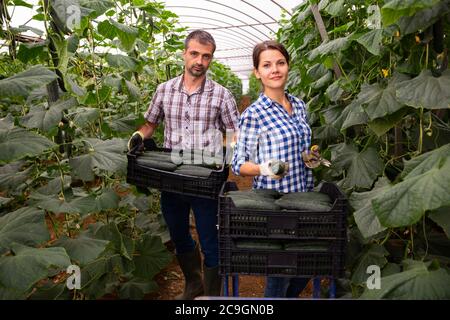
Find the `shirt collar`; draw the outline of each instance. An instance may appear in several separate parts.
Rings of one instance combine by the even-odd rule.
[[[273,105],[271,104],[274,104],[273,100],[263,93],[260,93],[258,100],[262,106],[266,109],[267,109]],[[286,89],[285,93],[291,103],[291,105],[293,109],[297,109],[298,105],[294,97],[291,94],[290,95]]]
[[[205,79],[202,83],[199,89],[194,92],[195,93],[201,93],[214,90],[213,89],[213,83],[211,79],[205,78]],[[183,88],[184,73],[176,78],[172,85],[172,90],[180,92],[180,93],[184,91]]]

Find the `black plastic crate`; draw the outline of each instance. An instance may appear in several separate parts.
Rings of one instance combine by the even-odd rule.
[[[345,240],[339,240],[329,241],[328,249],[319,251],[303,250],[295,250],[289,251],[278,249],[247,249],[237,248],[235,244],[236,239],[221,239],[219,243],[219,258],[220,274],[225,275],[239,274],[290,277],[332,277],[339,278],[344,276],[345,266]]]
[[[223,162],[221,169],[212,171],[209,177],[198,177],[141,166],[136,162],[139,155],[132,152],[127,153],[128,160],[127,171],[127,182],[140,187],[149,187],[165,191],[189,195],[206,198],[217,199],[220,191],[229,174],[229,167]],[[171,152],[172,150],[165,148],[158,148],[154,142],[146,142],[146,150],[152,151]]]
[[[239,190],[234,182],[226,182],[221,191],[219,197],[219,237],[224,238],[259,238],[282,239],[346,239],[347,217],[347,200],[340,190],[332,183],[324,182],[321,187],[320,192],[325,193],[332,199],[333,205],[330,211],[308,211],[286,210],[275,211],[258,209],[244,209],[236,207],[232,199],[224,194],[229,191],[234,191]]]

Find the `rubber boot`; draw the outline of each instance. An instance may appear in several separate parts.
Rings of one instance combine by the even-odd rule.
[[[185,286],[184,291],[181,295],[177,295],[174,300],[192,300],[196,297],[203,294],[203,286],[201,274],[201,257],[200,252],[198,244],[194,251],[186,253],[176,255],[178,261],[182,271],[185,278]]]
[[[221,296],[222,286],[222,278],[219,274],[219,266],[210,268],[204,266],[204,290],[205,288],[204,295],[207,296]]]

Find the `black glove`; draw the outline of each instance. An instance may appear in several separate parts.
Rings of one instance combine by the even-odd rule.
[[[138,131],[137,131],[135,132],[134,132],[128,142],[128,151],[140,151],[142,150],[144,146],[143,143],[144,137],[142,133]]]

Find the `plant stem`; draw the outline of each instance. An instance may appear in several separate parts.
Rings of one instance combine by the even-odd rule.
[[[381,245],[385,245],[383,244],[389,239],[391,234],[391,230],[389,229],[387,234],[383,240],[382,239]]]
[[[418,148],[417,152],[419,156],[422,152],[423,138],[423,107],[421,107],[420,110],[420,115],[419,122],[420,120],[419,127],[419,135]]]
[[[53,218],[51,213],[47,212],[49,213],[47,213],[50,219],[55,233],[55,237],[58,238],[59,238],[58,231],[58,227]]]
[[[426,247],[425,254],[423,258],[422,257],[422,262],[425,259],[428,254],[428,252],[429,246],[427,237],[426,233],[425,216],[424,214],[423,216],[423,222],[422,220],[423,227],[423,231]]]
[[[57,151],[53,151],[54,154],[57,160],[58,164],[58,168],[60,172],[61,189],[60,196],[64,199],[65,199],[64,192],[64,174],[63,170],[61,166],[60,160],[56,152]]]

